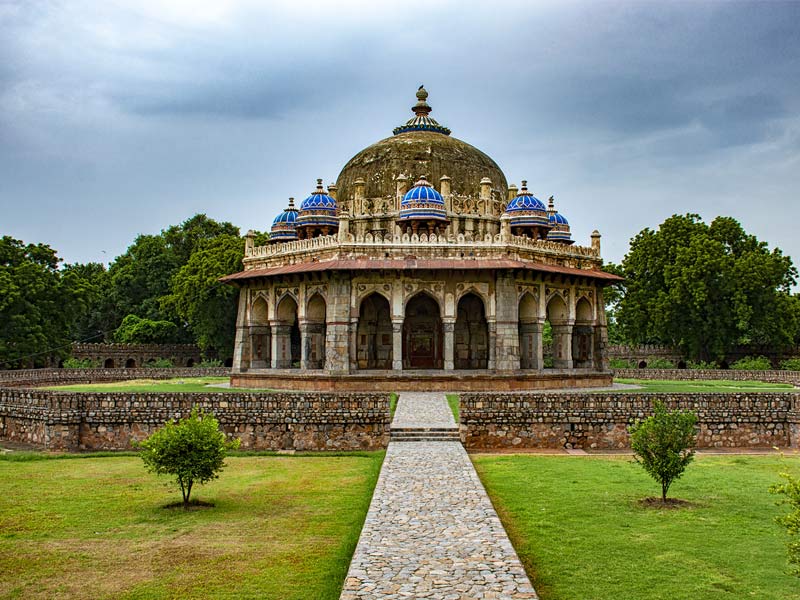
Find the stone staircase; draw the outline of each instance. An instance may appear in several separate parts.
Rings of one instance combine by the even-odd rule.
[[[390,431],[390,441],[397,442],[461,442],[458,428],[448,427],[392,427]]]

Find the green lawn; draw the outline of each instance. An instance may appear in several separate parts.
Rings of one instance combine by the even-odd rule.
[[[180,492],[166,480],[146,473],[139,458],[131,456],[78,458],[69,460],[0,461],[0,598],[109,598],[119,599],[198,598],[267,598],[282,599],[338,598],[381,465],[383,452],[330,456],[229,457],[220,479],[193,491],[201,501],[214,502],[214,507],[190,510],[163,508],[180,499]]]
[[[767,491],[784,470],[800,475],[800,456],[783,459],[778,456],[699,456],[670,490],[670,496],[690,501],[692,506],[668,510],[642,507],[638,501],[645,496],[659,496],[660,489],[639,466],[624,458],[600,457],[550,457],[530,455],[473,455],[473,461],[542,600],[663,600],[696,600],[757,598],[761,600],[800,600],[800,579],[786,574],[786,533],[773,520],[786,509],[775,506],[776,498]]]
[[[447,401],[455,420],[456,424],[458,424],[460,419],[459,414],[459,394],[446,394]]]
[[[691,392],[725,393],[732,392],[784,392],[798,389],[790,384],[770,383],[755,381],[702,380],[679,381],[671,380],[647,380],[614,378],[614,383],[630,384],[641,386],[641,391],[670,393]]]
[[[226,383],[231,380],[227,377],[194,377],[190,378],[177,378],[161,380],[143,379],[103,383],[85,384],[76,384],[46,387],[42,389],[83,392],[238,392],[242,391],[253,392],[267,392],[275,390],[261,389],[218,387],[222,383]]]

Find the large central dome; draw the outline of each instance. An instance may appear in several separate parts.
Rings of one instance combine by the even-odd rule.
[[[438,189],[442,175],[450,177],[452,193],[457,195],[479,197],[482,178],[487,177],[491,180],[492,188],[502,200],[507,195],[507,181],[499,166],[487,155],[469,144],[449,135],[449,129],[440,125],[429,116],[431,108],[426,102],[427,92],[422,87],[417,93],[418,102],[412,109],[416,116],[395,130],[395,134],[368,147],[357,154],[344,166],[336,181],[338,197],[348,202],[354,193],[354,181],[361,179],[366,182],[365,198],[393,198],[396,194],[395,178],[402,173],[412,182],[424,176]]]

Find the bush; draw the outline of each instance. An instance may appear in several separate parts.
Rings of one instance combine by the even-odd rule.
[[[173,475],[181,490],[184,508],[188,508],[191,491],[195,483],[203,484],[218,477],[218,472],[225,468],[224,459],[228,450],[238,448],[240,440],[226,441],[224,433],[219,430],[219,423],[213,415],[200,412],[194,407],[189,417],[176,422],[172,420],[137,445],[141,450],[141,457],[148,471],[158,474]]]
[[[800,479],[794,478],[787,473],[780,475],[786,479],[786,483],[772,485],[770,492],[784,496],[778,502],[778,504],[788,504],[791,511],[787,514],[776,518],[777,522],[785,527],[791,539],[787,543],[790,568],[793,574],[800,576]]]
[[[69,357],[63,361],[63,368],[68,369],[88,369],[99,368],[101,363],[99,361],[88,358],[82,359],[78,359],[73,357]]]
[[[197,365],[198,368],[213,368],[222,367],[223,365],[222,361],[218,359],[205,359],[200,362]]]
[[[786,359],[780,363],[780,370],[796,371],[800,371],[800,359],[796,358]]]
[[[609,361],[609,365],[611,369],[624,369],[635,368],[629,360],[615,358],[611,358]]]
[[[668,359],[658,358],[654,358],[647,361],[647,368],[652,369],[675,369],[675,363]]]
[[[707,362],[703,361],[696,361],[689,360],[687,363],[687,368],[695,370],[710,370],[719,369],[718,363],[711,361]]]
[[[697,415],[692,412],[678,410],[670,412],[662,401],[656,401],[654,408],[654,414],[643,421],[639,420],[629,428],[631,436],[631,444],[635,459],[662,487],[662,502],[666,503],[668,490],[673,481],[682,475],[686,467],[692,461],[694,453],[691,448],[694,444]]]
[[[769,370],[773,368],[769,359],[763,356],[753,357],[747,356],[736,361],[730,365],[730,369],[739,370]]]
[[[159,358],[148,361],[142,365],[146,368],[174,368],[174,363],[171,359],[163,358]]]

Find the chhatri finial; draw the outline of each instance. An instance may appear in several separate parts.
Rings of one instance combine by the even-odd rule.
[[[426,100],[428,96],[428,93],[421,84],[416,94],[418,101],[412,109],[415,115],[420,116],[427,116],[431,112],[432,108],[427,104]]]
[[[322,178],[319,178],[315,181],[317,181],[317,189],[316,193],[324,193],[324,190],[322,182]]]
[[[554,212],[555,212],[554,203],[554,197],[551,195],[548,200],[548,210]]]

